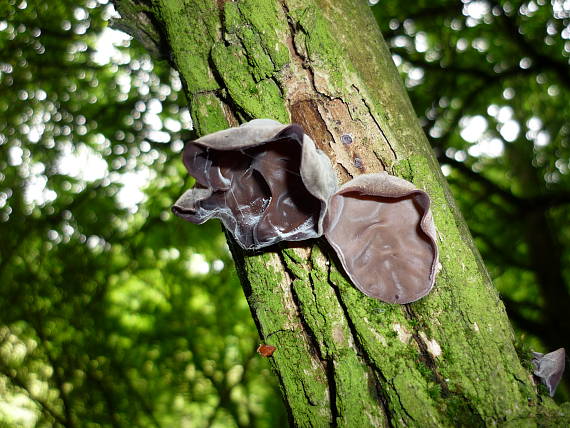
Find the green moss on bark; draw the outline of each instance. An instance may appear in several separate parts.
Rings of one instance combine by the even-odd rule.
[[[279,375],[283,392],[294,419],[300,426],[313,427],[329,427],[332,419],[328,381],[325,368],[311,348],[311,342],[296,316],[296,306],[288,289],[289,279],[283,271],[278,269],[279,261],[275,253],[266,253],[261,255],[245,258],[241,266],[249,284],[249,291],[246,296],[260,327],[260,332],[265,343],[275,346],[276,350],[271,358],[272,364]]]
[[[292,14],[305,36],[301,39],[304,45],[301,49],[306,55],[312,67],[316,70],[315,83],[318,89],[330,96],[337,97],[341,97],[346,94],[350,86],[348,77],[353,71],[349,62],[345,61],[344,51],[337,41],[332,35],[328,24],[319,9],[308,7],[300,7],[292,10]]]
[[[215,40],[219,39],[220,33],[220,26],[218,10],[215,2],[208,0],[153,0],[154,8],[164,26],[172,57],[177,68],[183,77],[187,87],[187,91],[191,94],[201,91],[213,90],[220,88],[207,64],[211,48]]]
[[[190,107],[191,116],[194,122],[193,125],[202,135],[211,133],[228,128],[228,123],[221,102],[216,94],[207,92],[208,93],[199,93],[192,97]]]
[[[435,289],[428,297],[412,305],[414,315],[426,328],[425,333],[439,344],[445,357],[437,361],[438,372],[445,379],[450,391],[461,395],[469,403],[469,407],[485,421],[533,416],[533,409],[524,404],[537,394],[528,373],[521,365],[514,347],[514,337],[503,306],[486,272],[464,225],[457,222],[462,219],[450,204],[438,170],[424,156],[414,156],[395,165],[394,171],[403,175],[430,194],[439,241],[440,259],[443,268],[438,277]],[[478,373],[478,378],[486,381],[476,381],[467,373]],[[474,353],[481,358],[474,358]]]
[[[383,427],[386,423],[376,387],[367,387],[375,383],[374,374],[362,359],[353,341],[351,331],[343,309],[336,297],[336,292],[328,278],[330,263],[315,244],[308,260],[293,249],[285,250],[285,264],[292,273],[300,276],[293,283],[293,292],[297,300],[302,317],[315,339],[320,358],[325,362],[332,399],[337,426],[345,427],[368,426]]]
[[[364,295],[353,287],[338,270],[332,269],[330,279],[340,289],[340,298],[354,327],[357,338],[365,354],[369,357],[374,368],[379,374],[379,381],[386,397],[391,415],[403,425],[422,426],[452,426],[445,423],[445,419],[440,418],[437,404],[429,395],[428,381],[423,375],[417,346],[412,337],[413,330],[406,317],[404,307],[379,302]],[[429,375],[434,376],[430,370]]]
[[[283,122],[288,122],[289,116],[282,98],[281,92],[275,81],[271,79],[256,81],[241,47],[232,45],[226,46],[221,42],[217,42],[212,49],[212,59],[217,71],[220,75],[232,100],[251,118],[271,118]]]
[[[287,33],[287,24],[284,16],[277,3],[260,0],[245,0],[235,3],[225,3],[225,21],[226,39],[232,44],[239,40],[245,49],[247,57],[252,67],[254,76],[259,80],[272,76],[291,60],[287,46],[283,42]]]

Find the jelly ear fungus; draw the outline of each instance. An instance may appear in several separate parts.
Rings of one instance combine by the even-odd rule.
[[[565,368],[566,353],[564,348],[560,348],[552,352],[544,354],[536,352],[532,352],[533,356],[532,362],[535,368],[533,374],[540,379],[547,388],[550,396],[553,397],[557,387],[563,375]]]
[[[337,190],[336,177],[328,157],[319,150],[299,125],[284,125],[268,119],[250,121],[239,127],[220,131],[187,143],[183,155],[184,165],[196,181],[195,187],[185,192],[173,205],[173,213],[198,225],[213,217],[220,219],[242,248],[256,250],[284,240],[296,241],[325,236],[337,254],[347,274],[358,289],[367,295],[391,303],[410,303],[426,295],[433,288],[438,260],[435,232],[428,195],[405,180],[383,173],[358,176]]]
[[[357,288],[367,295],[386,302],[403,304],[412,302],[426,295],[434,285],[438,256],[434,223],[429,207],[430,203],[428,195],[405,180],[384,173],[359,175],[344,185],[331,197],[325,219],[325,237],[335,250],[347,274]]]
[[[183,161],[188,171],[196,180],[195,187],[187,191],[177,200],[172,209],[175,214],[193,223],[201,224],[211,218],[219,218],[242,248],[256,250],[284,240],[297,241],[322,236],[322,226],[327,200],[336,189],[336,179],[328,157],[314,146],[313,142],[298,125],[283,125],[270,119],[257,119],[238,127],[210,134],[186,144],[183,156]]]

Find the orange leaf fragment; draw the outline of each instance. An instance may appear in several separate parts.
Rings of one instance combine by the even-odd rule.
[[[257,349],[257,353],[263,357],[268,357],[272,356],[276,349],[276,347],[269,345],[264,344],[260,344]]]

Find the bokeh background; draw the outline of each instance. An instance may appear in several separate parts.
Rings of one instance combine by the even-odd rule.
[[[108,25],[117,14],[108,0],[1,0],[0,5],[0,427],[104,426],[119,427],[286,427],[285,411],[267,361],[255,353],[258,337],[217,220],[196,227],[172,216],[169,205],[190,184],[179,157],[185,140],[192,138],[192,124],[177,74],[164,62],[152,57],[137,41]],[[381,0],[372,8],[399,69],[417,113],[513,322],[521,357],[528,360],[530,349],[545,352],[564,346],[570,351],[570,0],[503,1],[481,0],[438,0],[407,2]],[[563,384],[555,399],[568,400],[568,389]]]

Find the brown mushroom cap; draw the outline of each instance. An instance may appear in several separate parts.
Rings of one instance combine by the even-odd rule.
[[[331,197],[324,223],[324,232],[325,236],[336,252],[346,272],[357,288],[367,295],[386,302],[402,304],[412,302],[426,295],[433,287],[438,259],[437,247],[435,241],[435,229],[429,207],[430,203],[428,195],[405,180],[384,173],[359,175],[343,186]]]
[[[211,218],[219,218],[244,249],[258,249],[284,240],[295,241],[322,236],[322,225],[327,200],[336,189],[336,181],[328,158],[314,144],[299,125],[283,125],[275,121],[263,119],[249,122],[243,126],[217,132],[187,143],[183,155],[184,164],[191,175],[196,178],[196,186],[183,194],[173,206],[173,212],[186,220],[200,224]]]

